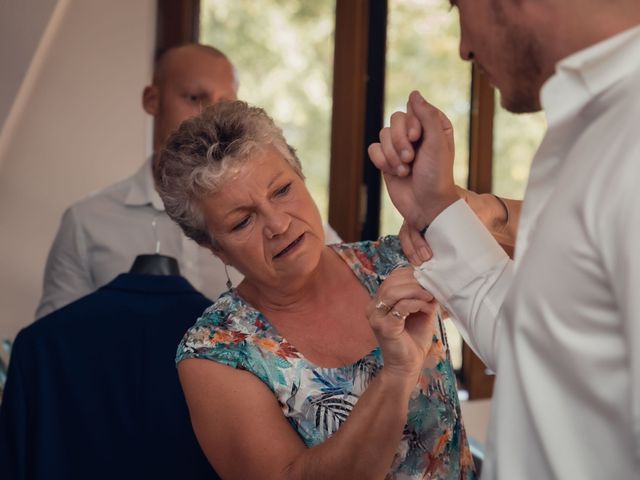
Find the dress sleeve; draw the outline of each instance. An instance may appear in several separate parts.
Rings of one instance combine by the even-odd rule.
[[[489,368],[496,371],[497,348],[500,329],[502,324],[501,307],[513,276],[513,265],[511,261],[463,200],[459,200],[442,212],[428,228],[425,237],[433,252],[433,258],[416,268],[415,274],[417,279],[425,289],[432,293],[436,298],[449,312],[462,336]]]
[[[176,357],[176,363],[191,358],[208,360],[253,374],[272,390],[278,385],[288,385],[283,370],[291,366],[288,356],[297,358],[297,354],[288,350],[289,345],[280,341],[272,335],[256,333],[258,331],[265,333],[262,329],[264,320],[257,311],[228,296],[223,296],[199,318],[195,325],[187,331],[179,345]]]
[[[244,341],[246,337],[238,332],[231,331],[222,327],[230,314],[222,309],[216,309],[216,304],[213,304],[184,335],[178,347],[176,358],[176,363],[188,358],[206,359],[236,368],[242,365],[244,353]]]
[[[388,235],[380,238],[377,242],[377,255],[379,259],[378,271],[383,274],[387,275],[397,268],[409,266],[409,262],[407,258],[404,254],[398,236],[394,235]]]
[[[46,264],[43,283],[43,293],[36,312],[36,318],[40,318],[94,291],[96,287],[92,280],[88,265],[88,251],[84,232],[73,207],[65,212],[62,218],[61,224],[50,250]]]

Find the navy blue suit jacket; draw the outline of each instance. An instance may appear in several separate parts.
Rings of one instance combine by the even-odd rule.
[[[37,321],[20,332],[14,343],[5,392],[0,409],[0,479],[134,479],[218,478],[199,448],[192,430],[184,397],[180,387],[174,362],[176,347],[184,333],[212,302],[196,291],[183,277],[123,274],[95,292]]]

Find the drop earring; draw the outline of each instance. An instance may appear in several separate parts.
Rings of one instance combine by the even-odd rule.
[[[228,265],[226,264],[224,264],[225,271],[227,279],[226,284],[227,290],[230,291],[232,290],[233,286],[233,285],[228,272]]]

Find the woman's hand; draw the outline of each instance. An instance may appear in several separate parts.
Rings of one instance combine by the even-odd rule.
[[[421,287],[414,277],[412,267],[398,268],[383,282],[378,291],[377,297],[372,300],[367,307],[367,316],[382,351],[385,371],[403,376],[418,375],[430,350],[435,329],[435,313],[437,304],[432,295]]]

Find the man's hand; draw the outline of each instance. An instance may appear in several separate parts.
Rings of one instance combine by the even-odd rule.
[[[425,101],[419,93],[414,91],[410,96],[407,106],[407,113],[397,112],[392,115],[390,127],[383,128],[380,133],[380,143],[375,143],[369,146],[369,155],[372,161],[382,172],[392,201],[410,227],[420,230],[429,224],[442,211],[458,199],[453,180],[453,162],[454,156],[453,129],[451,123],[443,113]]]
[[[414,266],[419,266],[423,263],[431,259],[433,253],[420,231],[410,226],[404,221],[398,234],[402,249],[405,255]]]

